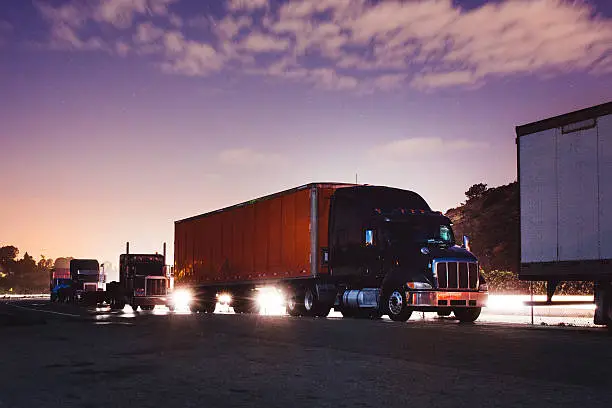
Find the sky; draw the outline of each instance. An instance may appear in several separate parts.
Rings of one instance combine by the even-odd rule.
[[[1,0],[0,15],[0,245],[14,245],[36,257],[91,257],[116,264],[128,240],[132,252],[161,252],[163,242],[168,242],[168,264],[173,262],[174,221],[285,189],[317,181],[356,182],[392,186],[419,192],[434,209],[445,211],[465,201],[464,191],[477,182],[496,187],[516,180],[515,126],[612,100],[612,3],[608,0],[569,1],[561,0],[303,0],[299,1],[255,0]]]

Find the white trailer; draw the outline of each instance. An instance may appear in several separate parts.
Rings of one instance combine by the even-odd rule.
[[[605,324],[612,327],[612,102],[517,127],[517,157],[520,198],[520,261],[519,276],[520,280],[547,281],[547,303],[551,302],[556,287],[560,281],[593,281],[595,285],[595,324]]]

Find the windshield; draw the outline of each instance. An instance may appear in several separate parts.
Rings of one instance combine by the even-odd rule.
[[[423,244],[433,244],[454,245],[455,241],[452,229],[449,224],[445,224],[439,219],[422,219],[415,222],[391,222],[387,224],[387,239],[391,245],[414,243]]]
[[[77,271],[77,275],[76,280],[83,282],[97,282],[99,279],[99,271],[97,270],[84,269],[80,269]]]
[[[141,276],[163,276],[164,274],[163,265],[160,263],[139,263],[134,266],[134,274]]]

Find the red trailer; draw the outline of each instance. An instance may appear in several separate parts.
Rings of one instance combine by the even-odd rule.
[[[282,279],[307,279],[328,273],[327,264],[320,262],[323,249],[327,247],[330,197],[336,189],[349,185],[334,183],[322,183],[302,186],[223,209],[175,222],[175,280],[177,285],[223,285],[237,283],[260,283]]]

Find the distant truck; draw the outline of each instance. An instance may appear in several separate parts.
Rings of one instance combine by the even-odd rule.
[[[516,127],[520,200],[520,258],[519,277],[522,281],[547,281],[547,304],[551,304],[558,283],[562,281],[594,281],[594,299],[596,306],[594,323],[612,327],[612,102]]]
[[[50,298],[51,302],[65,302],[70,298],[72,290],[72,282],[70,272],[69,261],[65,262],[60,262],[56,261],[53,268],[50,271]]]
[[[272,287],[284,294],[289,315],[327,316],[332,307],[348,317],[379,317],[384,314],[396,321],[407,321],[413,311],[437,312],[442,315],[454,314],[462,322],[476,321],[488,297],[487,285],[480,273],[477,259],[469,250],[468,240],[461,246],[457,245],[449,219],[439,212],[432,211],[424,199],[414,192],[387,187],[330,183],[313,183],[219,210],[175,222],[175,258],[174,273],[177,291],[189,289],[193,297],[191,309],[213,313],[218,296],[230,297],[235,313],[255,312],[258,291]]]
[[[89,305],[93,305],[104,302],[104,289],[101,284],[101,278],[99,262],[94,259],[72,259],[70,262],[70,276],[72,289],[71,292],[71,300],[75,302],[81,302]]]
[[[129,242],[126,247],[126,253],[120,255],[119,283],[115,281],[107,284],[107,300],[112,309],[122,309],[127,303],[135,310],[139,307],[143,310],[151,310],[157,305],[169,305],[168,291],[169,281],[166,275],[165,260],[165,243],[163,254],[129,254]]]

